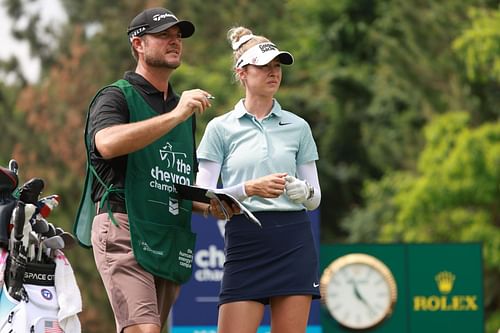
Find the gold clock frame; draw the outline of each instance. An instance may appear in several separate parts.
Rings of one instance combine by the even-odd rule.
[[[321,302],[324,304],[328,304],[327,291],[327,287],[333,275],[339,271],[343,267],[353,264],[364,264],[370,266],[380,272],[389,287],[390,297],[390,304],[383,316],[376,322],[369,326],[362,329],[345,326],[351,329],[361,330],[365,330],[376,326],[389,317],[390,317],[394,309],[397,299],[397,285],[394,276],[390,270],[382,261],[371,255],[363,253],[350,253],[352,254],[347,254],[340,257],[331,262],[323,271],[320,281]],[[336,319],[332,313],[329,314]]]

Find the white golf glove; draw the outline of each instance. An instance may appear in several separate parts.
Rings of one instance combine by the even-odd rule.
[[[314,192],[311,187],[306,181],[298,179],[292,176],[286,176],[285,178],[286,182],[285,187],[285,193],[293,203],[302,204],[313,196]]]

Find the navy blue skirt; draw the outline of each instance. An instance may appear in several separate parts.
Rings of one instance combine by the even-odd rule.
[[[311,295],[313,299],[320,298],[319,279],[318,253],[313,238],[310,219],[305,211],[298,212],[257,212],[253,214],[262,222],[262,228],[251,222],[242,215],[236,215],[225,225],[225,253],[226,257],[219,301],[219,305],[230,302],[246,300],[254,300],[268,305],[270,297],[289,295]]]

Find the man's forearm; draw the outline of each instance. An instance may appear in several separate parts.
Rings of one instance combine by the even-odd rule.
[[[167,133],[179,124],[182,120],[174,114],[167,113],[159,116],[148,119],[143,121],[117,125],[103,129],[96,133],[95,140],[96,146],[99,152],[104,159],[109,159],[131,153],[141,149],[147,146]]]

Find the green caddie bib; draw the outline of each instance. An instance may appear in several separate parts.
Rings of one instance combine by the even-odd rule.
[[[180,200],[176,198],[175,183],[186,184],[193,184],[194,174],[194,163],[192,125],[193,118],[186,121],[173,128],[170,132],[146,147],[128,155],[125,182],[125,199],[130,229],[132,249],[137,262],[147,271],[153,274],[180,284],[186,282],[191,276],[196,235],[191,230],[191,224],[192,202],[187,200]],[[136,122],[151,118],[158,115],[146,102],[138,92],[125,80],[119,80],[112,85],[121,89],[126,98],[130,114],[130,122]],[[87,178],[92,178],[97,176],[94,170],[87,170]],[[85,226],[75,227],[75,230],[86,230]],[[80,207],[86,206],[83,201],[85,194]],[[106,188],[113,190],[112,185]]]

